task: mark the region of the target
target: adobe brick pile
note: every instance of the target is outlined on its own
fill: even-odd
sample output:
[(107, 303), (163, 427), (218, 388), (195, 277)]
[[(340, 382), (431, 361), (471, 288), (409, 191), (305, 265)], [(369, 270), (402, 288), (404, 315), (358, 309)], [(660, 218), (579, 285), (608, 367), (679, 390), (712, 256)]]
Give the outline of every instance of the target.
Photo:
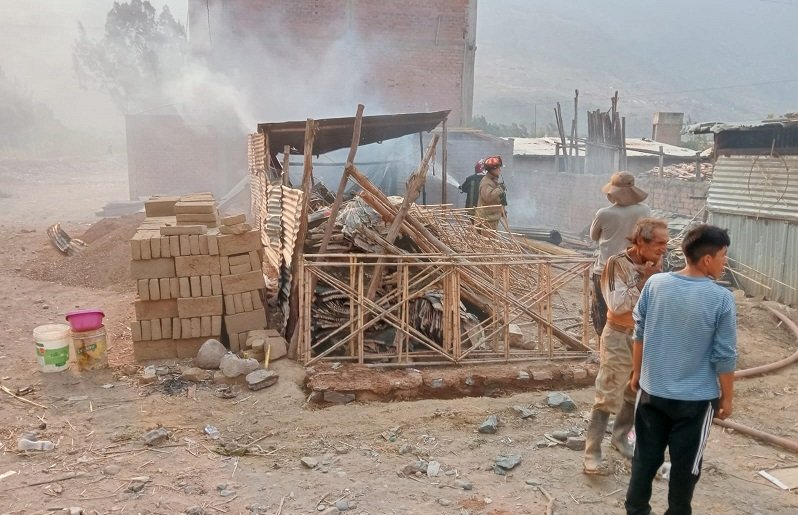
[(145, 202), (146, 217), (131, 241), (131, 276), (136, 281), (137, 297), (134, 303), (136, 319), (132, 324), (134, 355), (139, 360), (194, 357), (200, 346), (210, 337), (226, 342), (234, 353), (245, 348), (249, 330), (265, 329), (267, 321), (261, 294), (265, 284), (261, 268), (263, 250), (259, 232), (247, 225), (243, 214), (220, 219), (215, 201), (209, 192), (176, 197), (157, 197)]

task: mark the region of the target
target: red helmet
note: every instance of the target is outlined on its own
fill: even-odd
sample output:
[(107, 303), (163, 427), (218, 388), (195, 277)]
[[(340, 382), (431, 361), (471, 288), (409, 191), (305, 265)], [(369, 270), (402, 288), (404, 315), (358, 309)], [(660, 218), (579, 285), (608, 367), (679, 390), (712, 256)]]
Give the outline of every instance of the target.
[(501, 156), (491, 156), (483, 160), (484, 169), (488, 171), (501, 167), (503, 164)]
[(484, 164), (484, 159), (481, 159), (475, 163), (475, 167), (474, 168), (475, 174), (479, 174), (484, 173), (485, 169)]

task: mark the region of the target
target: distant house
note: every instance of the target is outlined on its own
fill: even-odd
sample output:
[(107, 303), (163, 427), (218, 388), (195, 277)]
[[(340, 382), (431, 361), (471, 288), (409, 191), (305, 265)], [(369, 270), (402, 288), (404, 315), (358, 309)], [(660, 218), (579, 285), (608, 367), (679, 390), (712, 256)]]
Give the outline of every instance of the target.
[(691, 126), (690, 131), (699, 134), (714, 133), (714, 154), (717, 155), (707, 201), (710, 223), (729, 229), (732, 241), (729, 251), (730, 265), (737, 273), (734, 278), (750, 295), (762, 295), (770, 299), (793, 305), (798, 304), (798, 115), (791, 115), (786, 118), (744, 123), (710, 123)]
[[(560, 147), (560, 139), (552, 137), (540, 137), (536, 138), (514, 138), (514, 165), (516, 173), (540, 173), (564, 171), (563, 151)], [(650, 170), (655, 167), (659, 166), (659, 151), (663, 152), (663, 162), (664, 166), (687, 162), (696, 161), (696, 151), (691, 149), (654, 141), (646, 138), (626, 138), (628, 172), (635, 174)], [(584, 169), (585, 146), (580, 143), (579, 158), (574, 158), (577, 162), (576, 170)]]

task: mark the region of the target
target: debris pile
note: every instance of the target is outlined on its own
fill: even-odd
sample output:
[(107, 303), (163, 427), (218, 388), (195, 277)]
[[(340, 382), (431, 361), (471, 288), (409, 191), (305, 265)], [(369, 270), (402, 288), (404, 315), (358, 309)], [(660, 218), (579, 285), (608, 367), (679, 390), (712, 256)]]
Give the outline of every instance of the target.
[(224, 331), (231, 350), (235, 352), (245, 349), (250, 331), (266, 328), (266, 312), (261, 297), (265, 284), (261, 268), (262, 250), (259, 231), (251, 229), (243, 214), (220, 219), (215, 201), (210, 193), (198, 193), (179, 197), (155, 197), (145, 202), (146, 218), (130, 241), (131, 275), (137, 286), (137, 299), (134, 303), (136, 319), (131, 326), (135, 357), (140, 360), (195, 356), (200, 346), (210, 337), (220, 339)]
[[(680, 180), (691, 181), (696, 181), (696, 162), (689, 162), (663, 166), (661, 173), (659, 167), (655, 167), (647, 171), (641, 172), (637, 175), (641, 176), (660, 177)], [(711, 180), (714, 168), (712, 163), (702, 162), (700, 166), (700, 175), (702, 181), (706, 181)]]

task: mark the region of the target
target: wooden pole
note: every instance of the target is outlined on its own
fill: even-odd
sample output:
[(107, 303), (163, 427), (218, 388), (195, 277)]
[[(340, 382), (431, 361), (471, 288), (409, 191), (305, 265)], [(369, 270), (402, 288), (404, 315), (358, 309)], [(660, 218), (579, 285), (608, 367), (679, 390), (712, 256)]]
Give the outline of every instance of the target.
[(319, 248), (319, 254), (325, 254), (334, 228), (336, 218), (341, 206), (349, 175), (350, 165), (352, 167), (359, 144), (363, 114), (364, 110), (364, 105), (358, 104), (354, 123), (352, 139), (348, 156), (330, 213), (325, 230), (324, 236)]
[(290, 146), (285, 144), (283, 151), (284, 154), (283, 159), (283, 167), (281, 181), (283, 185), (287, 186), (289, 183), (289, 178), (290, 156)]
[(659, 147), (659, 161), (658, 165), (659, 167), (658, 174), (661, 179), (663, 177), (664, 155), (663, 147), (661, 144)]
[(578, 89), (575, 90), (574, 107), (573, 130), (572, 142), (574, 147), (575, 164), (574, 162), (574, 172), (577, 172), (579, 167), (579, 151), (577, 137), (578, 139), (578, 103), (579, 91)]
[[(423, 137), (423, 135), (420, 131), (418, 134), (419, 138), (419, 143), (420, 157), (423, 161), (424, 154)], [(422, 188), (422, 204), (425, 205), (427, 204), (426, 190), (425, 185)]]
[(702, 179), (701, 168), (701, 152), (696, 152), (695, 157), (696, 161), (695, 162), (695, 177), (697, 181), (701, 181)]
[(448, 162), (448, 132), (447, 123), (448, 117), (442, 121), (442, 157), (441, 155), (442, 172), (441, 183), (442, 181), (441, 200), (441, 204), (446, 205), (447, 203), (447, 188), (448, 172), (447, 168)]

